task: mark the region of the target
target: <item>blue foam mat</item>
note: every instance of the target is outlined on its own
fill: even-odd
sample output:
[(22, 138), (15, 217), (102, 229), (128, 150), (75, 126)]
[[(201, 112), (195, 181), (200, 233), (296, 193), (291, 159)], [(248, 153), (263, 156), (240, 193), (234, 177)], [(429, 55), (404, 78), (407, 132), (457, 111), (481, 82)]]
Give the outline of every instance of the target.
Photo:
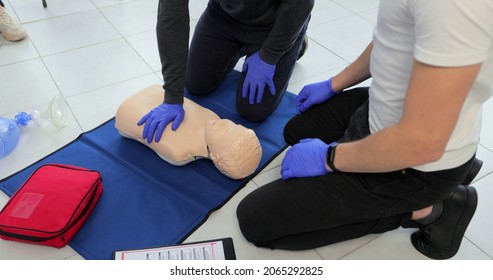
[(286, 146), (282, 134), (285, 123), (296, 114), (293, 94), (287, 93), (275, 113), (266, 121), (259, 123), (249, 123), (238, 115), (235, 108), (235, 93), (239, 72), (232, 72), (218, 90), (205, 97), (188, 97), (201, 105), (214, 111), (222, 118), (227, 118), (254, 130), (259, 138), (263, 149), (263, 154), (258, 170), (248, 178), (241, 180), (232, 180), (220, 173), (210, 160), (201, 160), (179, 167), (172, 166), (161, 159), (151, 150), (138, 142), (121, 137), (115, 127), (112, 119), (91, 131), (82, 134), (72, 142), (32, 165), (0, 181), (0, 189), (10, 196), (15, 192), (35, 169), (46, 163), (61, 163), (75, 165), (100, 171), (103, 179), (104, 191), (96, 207), (84, 225), (71, 241), (69, 245), (86, 259), (112, 259), (112, 251), (119, 250), (162, 246), (180, 243), (205, 221), (210, 213), (223, 205)]

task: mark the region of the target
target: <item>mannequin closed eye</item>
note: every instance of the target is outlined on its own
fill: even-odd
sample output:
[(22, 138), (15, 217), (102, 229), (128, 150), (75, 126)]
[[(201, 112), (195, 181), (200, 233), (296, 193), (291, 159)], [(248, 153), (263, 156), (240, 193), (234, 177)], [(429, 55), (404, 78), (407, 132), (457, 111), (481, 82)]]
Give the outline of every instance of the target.
[(221, 135), (226, 134), (238, 125), (237, 125), (231, 121), (226, 119), (220, 119), (216, 120), (210, 120), (206, 129), (211, 133), (218, 135)]
[(236, 124), (230, 120), (226, 119), (210, 120), (206, 126), (205, 133), (205, 137), (207, 146), (211, 154), (212, 153), (221, 154), (230, 152), (234, 145), (237, 145), (244, 142), (255, 135), (249, 135), (254, 132), (243, 126)]

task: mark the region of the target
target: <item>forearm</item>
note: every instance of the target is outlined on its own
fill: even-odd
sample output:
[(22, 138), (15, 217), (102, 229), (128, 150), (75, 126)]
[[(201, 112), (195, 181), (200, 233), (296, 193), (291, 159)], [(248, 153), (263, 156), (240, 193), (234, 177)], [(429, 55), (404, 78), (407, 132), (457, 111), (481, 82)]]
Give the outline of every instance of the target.
[(382, 130), (363, 139), (352, 142), (339, 144), (336, 149), (334, 165), (337, 169), (346, 172), (363, 172), (367, 173), (376, 172), (389, 172), (423, 164), (435, 160), (433, 153), (429, 153), (425, 150), (420, 149), (420, 147), (427, 147), (413, 137), (411, 131), (398, 126), (393, 126)]
[(338, 92), (360, 83), (370, 78), (371, 77), (370, 68), (370, 60), (371, 54), (374, 44), (370, 43), (358, 58), (352, 63), (339, 73), (333, 77), (332, 82), (332, 86), (334, 90)]
[(183, 104), (185, 72), (188, 54), (189, 30), (189, 18), (188, 1), (182, 0), (160, 0), (159, 3), (156, 31), (159, 53), (162, 66), (162, 73), (165, 83), (163, 87), (166, 93), (164, 101), (170, 104)]
[(415, 61), (404, 103), (403, 114), (400, 121), (394, 125), (389, 126), (378, 131), (369, 136), (358, 141), (340, 144), (336, 149), (334, 164), (337, 169), (347, 172), (384, 172), (417, 166), (436, 161), (442, 157), (454, 129), (467, 96), (479, 71), (481, 64), (458, 67), (435, 67)]
[(268, 37), (260, 50), (260, 57), (269, 64), (276, 64), (279, 60), (287, 51), (291, 49), (295, 42), (308, 19), (313, 8), (314, 4), (314, 0), (290, 0), (288, 1), (283, 1), (280, 7), (273, 27)]

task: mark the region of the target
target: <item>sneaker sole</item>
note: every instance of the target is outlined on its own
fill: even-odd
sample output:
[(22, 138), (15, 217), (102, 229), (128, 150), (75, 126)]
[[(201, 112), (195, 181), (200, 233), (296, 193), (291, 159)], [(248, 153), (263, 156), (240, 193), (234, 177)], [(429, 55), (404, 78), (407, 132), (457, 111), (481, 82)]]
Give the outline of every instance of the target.
[(5, 39), (9, 41), (19, 41), (27, 37), (27, 35), (26, 33), (12, 34), (1, 32), (0, 32)]

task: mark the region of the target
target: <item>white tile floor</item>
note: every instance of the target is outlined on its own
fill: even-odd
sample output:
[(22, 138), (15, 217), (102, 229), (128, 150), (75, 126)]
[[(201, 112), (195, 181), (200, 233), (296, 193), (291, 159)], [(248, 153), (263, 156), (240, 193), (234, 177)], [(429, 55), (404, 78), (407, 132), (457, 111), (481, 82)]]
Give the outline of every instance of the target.
[[(118, 106), (126, 97), (151, 84), (162, 83), (154, 29), (158, 1), (140, 0), (47, 0), (48, 8), (43, 8), (40, 0), (4, 0), (9, 12), (23, 23), (29, 34), (28, 38), (19, 42), (9, 42), (0, 37), (0, 116), (12, 118), (18, 112), (46, 108), (53, 95), (62, 94), (71, 109), (70, 122), (66, 128), (59, 130), (49, 123), (45, 123), (40, 127), (26, 127), (22, 129), (22, 138), (13, 153), (0, 160), (0, 179), (16, 172), (69, 142), (83, 132), (90, 130), (114, 115)], [(296, 67), (288, 90), (296, 94), (304, 84), (325, 79), (340, 70), (356, 57), (371, 39), (373, 26), (379, 0), (325, 0), (316, 2), (308, 35), (310, 40), (308, 51)], [(235, 214), (236, 205), (249, 192), (269, 181), (279, 177), (279, 157), (219, 210), (213, 213), (205, 223), (186, 240), (195, 241), (226, 236), (233, 236), (238, 259), (427, 259), (412, 248), (409, 239), (411, 231), (402, 229), (378, 235), (373, 235), (316, 249), (299, 252), (259, 249), (245, 241), (238, 229)], [(476, 214), (466, 234), (459, 252), (453, 259), (493, 259), (493, 219), (493, 174), (493, 99), (485, 107), (482, 140), (478, 155), (484, 162), (483, 169), (473, 185), (478, 189), (480, 200)], [(0, 240), (0, 259), (83, 259), (69, 247), (57, 249)], [(205, 6), (207, 0), (190, 0), (192, 27)], [(8, 197), (0, 191), (0, 208), (6, 203)]]

